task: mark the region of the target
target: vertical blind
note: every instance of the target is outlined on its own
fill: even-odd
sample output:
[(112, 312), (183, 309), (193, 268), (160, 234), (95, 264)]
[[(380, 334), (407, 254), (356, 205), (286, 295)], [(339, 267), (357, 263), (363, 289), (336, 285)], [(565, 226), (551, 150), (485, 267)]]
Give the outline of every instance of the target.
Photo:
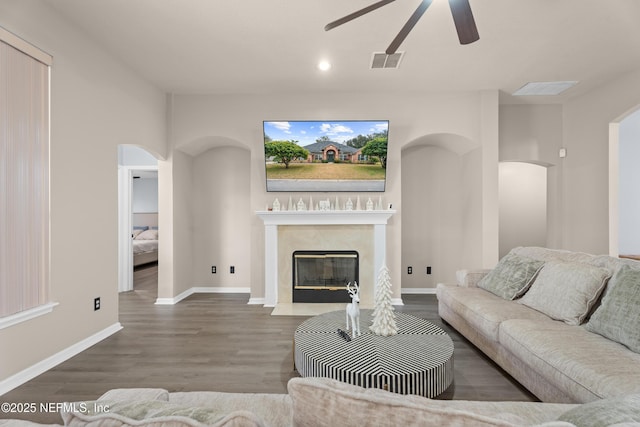
[(49, 302), (49, 66), (7, 43), (0, 41), (0, 317), (4, 317), (42, 305)]

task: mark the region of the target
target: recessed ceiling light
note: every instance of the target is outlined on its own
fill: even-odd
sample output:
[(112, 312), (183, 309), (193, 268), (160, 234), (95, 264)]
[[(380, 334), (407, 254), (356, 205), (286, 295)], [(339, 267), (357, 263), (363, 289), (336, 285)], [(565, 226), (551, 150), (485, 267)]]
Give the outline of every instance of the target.
[(577, 84), (577, 81), (554, 81), (550, 82), (529, 82), (513, 93), (514, 96), (534, 96), (557, 95)]
[(330, 63), (327, 61), (320, 61), (317, 66), (319, 70), (324, 71), (328, 71), (330, 68), (331, 70), (331, 63)]

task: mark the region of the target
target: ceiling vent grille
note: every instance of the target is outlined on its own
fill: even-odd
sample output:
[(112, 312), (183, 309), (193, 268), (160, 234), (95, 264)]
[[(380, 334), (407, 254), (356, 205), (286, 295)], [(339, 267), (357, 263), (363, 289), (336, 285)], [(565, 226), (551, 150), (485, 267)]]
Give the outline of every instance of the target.
[(397, 52), (393, 54), (389, 55), (383, 52), (374, 52), (372, 56), (371, 69), (393, 69), (398, 68), (405, 52)]

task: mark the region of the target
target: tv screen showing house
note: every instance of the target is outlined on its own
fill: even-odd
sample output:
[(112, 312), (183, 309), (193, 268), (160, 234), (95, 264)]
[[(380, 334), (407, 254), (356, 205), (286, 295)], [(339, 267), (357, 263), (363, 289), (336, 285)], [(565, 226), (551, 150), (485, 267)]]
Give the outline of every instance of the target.
[(266, 189), (270, 192), (385, 192), (389, 120), (361, 120), (359, 121), (263, 121), (266, 180)]

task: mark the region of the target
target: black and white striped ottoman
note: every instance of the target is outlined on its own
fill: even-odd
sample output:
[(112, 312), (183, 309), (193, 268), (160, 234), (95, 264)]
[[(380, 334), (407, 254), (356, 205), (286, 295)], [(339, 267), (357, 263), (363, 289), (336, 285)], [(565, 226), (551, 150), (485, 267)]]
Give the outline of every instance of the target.
[(401, 394), (411, 394), (429, 397), (434, 397), (445, 391), (453, 381), (453, 355), (454, 347), (451, 338), (439, 327), (425, 320), (403, 313), (395, 312), (398, 335), (386, 337), (375, 335), (368, 330), (372, 322), (372, 310), (360, 310), (361, 336), (354, 337), (352, 331), (348, 331), (352, 339), (349, 343), (338, 334), (337, 329), (346, 330), (346, 311), (340, 310), (312, 317), (298, 326), (294, 336), (294, 352), (295, 366), (302, 377), (327, 377), (367, 388), (378, 388)]

